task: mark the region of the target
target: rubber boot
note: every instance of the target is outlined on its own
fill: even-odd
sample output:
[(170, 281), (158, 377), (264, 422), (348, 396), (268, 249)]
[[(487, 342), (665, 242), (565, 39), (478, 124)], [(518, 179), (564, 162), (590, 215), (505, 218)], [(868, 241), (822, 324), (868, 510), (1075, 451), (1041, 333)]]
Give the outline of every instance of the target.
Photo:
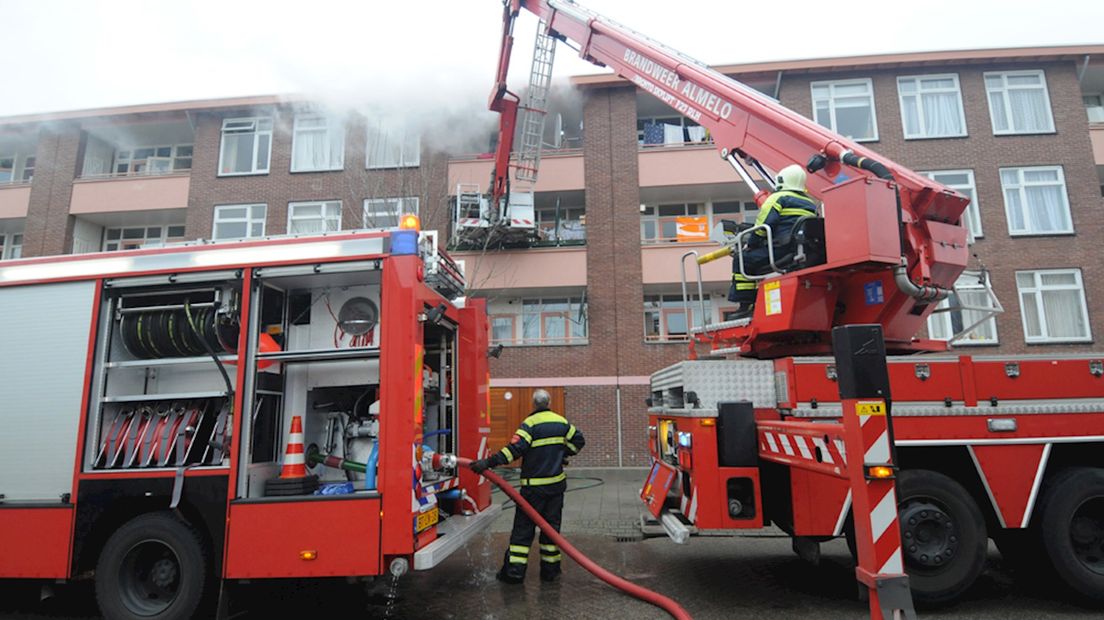
[(525, 565), (519, 564), (505, 564), (496, 575), (496, 578), (503, 583), (512, 584), (520, 584), (524, 582), (525, 574)]
[(540, 569), (540, 578), (542, 582), (554, 582), (558, 580), (562, 571), (560, 563), (550, 563), (542, 562)]

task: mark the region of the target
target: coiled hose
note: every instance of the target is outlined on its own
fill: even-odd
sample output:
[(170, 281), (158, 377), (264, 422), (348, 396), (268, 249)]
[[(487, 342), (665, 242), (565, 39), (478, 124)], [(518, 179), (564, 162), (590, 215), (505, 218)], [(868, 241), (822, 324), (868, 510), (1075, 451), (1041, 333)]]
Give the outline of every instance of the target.
[[(517, 490), (492, 470), (488, 469), (481, 474), (502, 489), (530, 519), (532, 519), (545, 535), (564, 552), (585, 569), (606, 583), (634, 597), (661, 608), (678, 620), (691, 620), (689, 613), (674, 600), (626, 580), (608, 571), (584, 555), (573, 546), (542, 517), (530, 504), (525, 501)], [(467, 467), (473, 461), (463, 457), (457, 457), (457, 462), (461, 466)]]

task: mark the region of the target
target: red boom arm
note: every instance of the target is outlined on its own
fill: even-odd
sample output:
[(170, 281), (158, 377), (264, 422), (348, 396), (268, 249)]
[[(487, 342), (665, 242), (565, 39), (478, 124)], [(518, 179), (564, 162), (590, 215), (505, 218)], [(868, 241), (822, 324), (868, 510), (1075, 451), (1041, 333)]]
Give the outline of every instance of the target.
[[(900, 260), (906, 266), (896, 275), (896, 290), (885, 290), (887, 311), (871, 322), (891, 323), (907, 312), (921, 319), (931, 310), (921, 306), (943, 298), (965, 266), (968, 256), (961, 216), (969, 202), (964, 196), (920, 175), (788, 109), (767, 96), (676, 51), (567, 0), (506, 0), (503, 47), (491, 108), (503, 112), (492, 192), (496, 199), (503, 196), (518, 100), (505, 89), (505, 76), (512, 39), (512, 25), (521, 7), (537, 15), (557, 38), (576, 42), (584, 59), (610, 70), (708, 129), (722, 157), (734, 155), (754, 160), (773, 172), (796, 162), (809, 168), (808, 190), (822, 199), (825, 193), (848, 179), (878, 177), (893, 181), (898, 196), (897, 217), (901, 243)], [(887, 337), (902, 337), (903, 332), (915, 333), (920, 321), (907, 318), (897, 330), (888, 329)], [(872, 228), (870, 234), (884, 237), (892, 229)], [(909, 300), (922, 302), (918, 311)]]

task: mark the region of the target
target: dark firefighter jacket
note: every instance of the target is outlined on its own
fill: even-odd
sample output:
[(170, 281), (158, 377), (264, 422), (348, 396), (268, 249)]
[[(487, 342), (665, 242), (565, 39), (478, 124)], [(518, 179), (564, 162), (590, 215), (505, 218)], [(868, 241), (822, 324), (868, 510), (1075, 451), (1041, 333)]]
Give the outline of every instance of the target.
[(521, 485), (526, 486), (539, 486), (559, 483), (567, 478), (563, 470), (564, 459), (577, 454), (585, 445), (583, 434), (559, 414), (549, 410), (537, 410), (527, 417), (516, 431), (509, 444), (490, 457), (489, 461), (495, 466), (505, 464), (522, 457), (521, 474)]
[[(763, 204), (757, 217), (755, 225), (767, 224), (771, 229), (773, 243), (777, 245), (784, 242), (789, 238), (792, 228), (799, 218), (806, 216), (816, 216), (816, 203), (806, 193), (787, 190), (783, 190), (772, 193)], [(755, 234), (765, 238), (766, 232), (758, 229)]]

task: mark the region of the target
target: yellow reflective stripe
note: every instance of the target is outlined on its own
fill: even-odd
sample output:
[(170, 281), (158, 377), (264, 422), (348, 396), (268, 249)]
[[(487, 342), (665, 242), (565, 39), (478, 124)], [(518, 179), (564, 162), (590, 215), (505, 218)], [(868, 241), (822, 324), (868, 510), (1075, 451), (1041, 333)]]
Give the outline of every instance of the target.
[(541, 562), (550, 563), (559, 563), (563, 557), (558, 553), (554, 555), (541, 555)]
[(515, 545), (509, 545), (509, 551), (512, 553), (516, 553), (524, 555), (528, 554), (531, 548), (527, 546)]
[(808, 210), (797, 208), (784, 208), (779, 210), (780, 215), (785, 216), (815, 216), (816, 213)]
[(528, 432), (521, 428), (518, 428), (515, 433), (519, 436), (523, 438), (528, 442), (532, 442), (532, 436)]
[(578, 453), (579, 448), (572, 443), (569, 442), (565, 444), (566, 448), (572, 452), (573, 454)]
[(539, 424), (548, 423), (560, 423), (567, 424), (567, 420), (557, 413), (550, 411), (543, 411), (529, 416), (524, 420), (523, 424), (532, 428)]
[(562, 473), (556, 476), (543, 478), (522, 478), (520, 482), (522, 486), (539, 486), (552, 484), (566, 480), (566, 473)]
[(540, 549), (542, 552), (557, 553), (559, 550), (558, 546), (553, 544), (541, 544)]
[(573, 438), (577, 431), (576, 427), (573, 425), (569, 425), (569, 429), (565, 436), (566, 440), (570, 440)]
[(508, 459), (508, 462), (514, 460), (513, 454), (508, 447), (503, 447), (500, 452)]
[(538, 439), (531, 442), (530, 446), (534, 448), (543, 446), (561, 444), (565, 444), (565, 438), (561, 436), (556, 436), (554, 437), (550, 437)]
[(509, 558), (509, 563), (514, 564), (527, 564), (528, 559), (524, 557), (519, 557), (511, 555)]

